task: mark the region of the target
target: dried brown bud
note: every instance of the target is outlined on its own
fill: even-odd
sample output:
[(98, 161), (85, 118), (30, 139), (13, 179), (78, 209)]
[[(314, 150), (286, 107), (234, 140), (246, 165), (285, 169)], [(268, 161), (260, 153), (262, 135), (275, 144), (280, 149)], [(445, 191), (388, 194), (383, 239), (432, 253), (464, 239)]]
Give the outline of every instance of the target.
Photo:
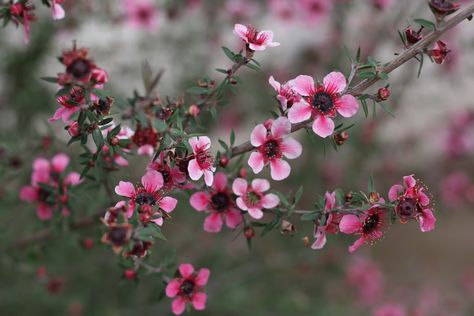
[(370, 192), (369, 195), (369, 201), (373, 204), (377, 203), (380, 199), (380, 194), (376, 192)]
[(349, 137), (349, 133), (345, 131), (338, 133), (333, 136), (336, 143), (336, 144), (340, 146), (344, 144), (347, 140)]
[(281, 229), (281, 233), (284, 234), (289, 234), (291, 235), (295, 233), (296, 231), (296, 229), (294, 225), (290, 222), (286, 220), (282, 220)]

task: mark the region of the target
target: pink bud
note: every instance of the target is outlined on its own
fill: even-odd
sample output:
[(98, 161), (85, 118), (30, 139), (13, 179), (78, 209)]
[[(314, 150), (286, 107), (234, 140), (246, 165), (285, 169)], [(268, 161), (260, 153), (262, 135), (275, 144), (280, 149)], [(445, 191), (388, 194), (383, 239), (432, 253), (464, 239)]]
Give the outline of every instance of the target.
[(99, 84), (103, 84), (107, 82), (108, 80), (108, 74), (104, 69), (100, 68), (94, 68), (91, 73), (91, 77), (92, 81), (94, 81)]
[(199, 107), (195, 104), (194, 104), (189, 107), (188, 112), (191, 116), (196, 117), (199, 115), (200, 111)]

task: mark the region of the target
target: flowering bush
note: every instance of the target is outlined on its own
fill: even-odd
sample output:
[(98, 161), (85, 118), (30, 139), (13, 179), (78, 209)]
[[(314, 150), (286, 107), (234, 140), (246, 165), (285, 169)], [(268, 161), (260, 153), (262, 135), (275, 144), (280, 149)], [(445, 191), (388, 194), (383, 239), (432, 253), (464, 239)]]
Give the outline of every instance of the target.
[[(221, 47), (228, 66), (216, 69), (218, 74), (196, 79), (174, 97), (158, 93), (158, 84), (165, 83), (164, 71), (154, 71), (147, 61), (142, 66), (143, 91), (114, 89), (110, 85), (121, 80), (105, 58), (96, 57), (83, 39), (60, 52), (58, 73), (41, 78), (54, 86), (56, 110), (49, 113), (50, 128), (60, 128), (53, 146), (50, 139), (43, 139), (41, 156), (34, 158), (29, 183), (14, 192), (23, 201), (36, 203), (36, 213), (45, 228), (35, 235), (15, 239), (7, 245), (8, 250), (16, 250), (60, 236), (80, 235), (82, 248), (92, 250), (95, 241), (86, 236), (101, 236), (99, 240), (117, 255), (118, 268), (125, 282), (159, 282), (161, 296), (171, 298), (171, 311), (178, 316), (187, 309), (204, 310), (214, 295), (207, 300), (206, 285), (222, 284), (218, 257), (205, 263), (213, 272), (206, 268), (197, 270), (189, 263), (184, 244), (203, 254), (212, 250), (191, 218), (196, 214), (183, 215), (189, 208), (206, 213), (202, 228), (216, 239), (231, 233), (237, 241), (243, 241), (254, 254), (262, 249), (251, 249), (254, 244), (262, 245), (266, 242), (257, 238), (279, 230), (285, 237), (303, 232), (303, 246), (324, 254), (324, 248), (337, 248), (338, 235), (347, 235), (348, 253), (366, 251), (383, 237), (391, 239), (389, 229), (398, 223), (417, 222), (422, 233), (435, 230), (438, 213), (427, 185), (413, 175), (404, 176), (400, 185), (396, 179), (415, 170), (399, 167), (394, 155), (384, 167), (371, 167), (380, 164), (366, 153), (375, 151), (374, 126), (396, 110), (390, 103), (398, 89), (392, 87), (392, 72), (409, 61), (418, 63), (418, 77), (427, 58), (436, 65), (445, 63), (451, 54), (450, 45), (439, 38), (465, 20), (473, 18), (474, 4), (457, 4), (449, 0), (431, 0), (425, 11), (432, 11), (435, 20), (416, 18), (399, 32), (395, 58), (387, 62), (378, 61), (361, 48), (345, 48), (346, 60), (328, 63), (330, 72), (305, 64), (290, 71), (268, 71), (265, 56), (288, 50), (281, 28), (261, 31), (239, 20), (250, 20), (264, 29), (266, 20), (248, 18), (255, 3), (243, 1), (228, 2), (225, 6), (236, 23), (223, 28), (223, 42), (234, 40), (236, 48)], [(195, 0), (161, 7), (153, 1), (121, 1), (118, 21), (151, 38), (167, 12), (171, 20), (203, 4)], [(265, 8), (284, 21), (300, 17), (312, 27), (351, 6), (344, 1), (275, 1), (265, 1)], [(369, 262), (355, 260), (349, 271), (348, 283), (361, 291), (359, 301), (370, 305), (381, 286), (381, 271), (366, 275), (366, 270), (379, 271)], [(30, 0), (0, 1), (0, 17), (7, 26), (10, 22), (24, 27), (27, 43), (30, 36), (30, 23), (36, 20), (36, 8)], [(464, 145), (444, 148), (448, 155), (458, 156), (470, 152), (469, 139), (462, 134), (471, 121), (468, 115), (447, 132), (448, 138)], [(472, 198), (469, 179), (452, 178), (445, 181), (442, 196), (455, 201)], [(65, 1), (41, 1), (51, 9), (54, 21), (68, 17), (78, 9)], [(230, 116), (245, 102), (250, 102), (255, 112), (247, 116), (247, 133), (236, 123), (227, 124)], [(405, 306), (388, 302), (369, 308), (374, 315), (406, 315)], [(61, 277), (51, 278), (42, 269), (41, 280), (46, 280), (49, 293), (61, 292), (64, 281)], [(264, 119), (258, 116), (261, 101), (250, 97), (252, 89), (263, 98), (275, 97)], [(369, 178), (367, 190), (360, 190), (360, 180), (344, 186), (342, 177)], [(265, 84), (249, 82), (242, 70), (257, 71)], [(391, 1), (371, 1), (375, 10), (384, 11), (394, 5)], [(348, 156), (359, 165), (347, 169), (338, 156)], [(300, 129), (307, 132), (306, 138), (295, 136)], [(76, 172), (66, 173), (70, 160)], [(361, 120), (370, 114), (375, 118), (368, 123)], [(450, 190), (451, 183), (459, 184), (459, 190)], [(372, 173), (377, 174), (377, 189)], [(240, 100), (228, 106), (232, 99)], [(53, 151), (67, 151), (69, 155)], [(461, 190), (463, 198), (455, 194)]]

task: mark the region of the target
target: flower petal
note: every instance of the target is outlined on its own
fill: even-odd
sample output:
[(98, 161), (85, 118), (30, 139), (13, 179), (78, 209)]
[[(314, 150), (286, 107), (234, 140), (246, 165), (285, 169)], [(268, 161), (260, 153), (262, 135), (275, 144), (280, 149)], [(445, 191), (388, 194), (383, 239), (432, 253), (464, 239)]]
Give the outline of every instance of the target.
[(159, 202), (159, 207), (163, 210), (168, 213), (173, 211), (175, 209), (178, 202), (177, 199), (176, 199), (172, 197), (163, 197)]
[(172, 312), (176, 315), (180, 315), (184, 312), (185, 308), (185, 303), (186, 303), (185, 299), (181, 297), (176, 297), (172, 302)]
[(364, 244), (365, 240), (365, 238), (363, 237), (361, 237), (355, 241), (353, 245), (350, 246), (348, 250), (349, 250), (350, 253), (352, 253), (356, 251), (360, 246)]
[(202, 177), (203, 173), (203, 171), (200, 167), (196, 160), (197, 159), (191, 159), (193, 160), (189, 161), (188, 168), (188, 173), (191, 179), (195, 181), (200, 179)]
[(235, 24), (234, 28), (233, 33), (245, 41), (247, 41), (247, 37), (246, 35), (247, 31), (247, 27), (245, 25), (239, 24)]
[(195, 293), (192, 297), (192, 303), (193, 307), (197, 310), (204, 310), (206, 305), (207, 296), (205, 293), (199, 292), (197, 293)]
[(146, 191), (150, 193), (153, 193), (157, 191), (163, 187), (163, 183), (164, 183), (163, 177), (161, 173), (155, 170), (150, 170), (146, 172), (146, 174), (141, 178), (141, 182)]
[(245, 211), (249, 210), (248, 209), (248, 208), (244, 201), (242, 197), (238, 197), (236, 200), (236, 203), (239, 208)]
[(184, 263), (186, 264), (180, 264), (178, 269), (179, 269), (180, 274), (185, 278), (187, 278), (191, 276), (194, 272), (194, 266), (188, 263)]
[(290, 137), (288, 137), (282, 141), (282, 152), (285, 157), (289, 159), (295, 159), (299, 157), (301, 155), (302, 151), (302, 146), (299, 142), (294, 139)]
[(317, 249), (322, 249), (325, 245), (327, 240), (325, 231), (324, 230), (322, 227), (318, 227), (318, 229), (316, 233), (316, 239), (312, 245), (311, 248), (316, 250)]
[(206, 285), (208, 282), (208, 281), (210, 274), (210, 270), (206, 268), (201, 268), (203, 269), (200, 269), (197, 275), (195, 280), (195, 284), (202, 287)]
[(215, 233), (220, 232), (222, 228), (223, 222), (223, 220), (221, 214), (216, 212), (214, 212), (205, 218), (204, 225), (204, 229), (206, 232)]
[(362, 224), (357, 216), (350, 214), (348, 215), (344, 215), (341, 220), (339, 224), (339, 228), (342, 233), (348, 234), (352, 234), (358, 232), (360, 229)]
[(39, 196), (38, 191), (35, 187), (31, 186), (23, 186), (20, 190), (20, 194), (19, 196), (22, 201), (29, 202), (33, 202), (38, 200)]
[(338, 99), (336, 106), (338, 113), (344, 117), (348, 118), (354, 116), (357, 112), (359, 108), (359, 105), (357, 100), (354, 96), (347, 94)]
[(248, 185), (247, 181), (241, 178), (237, 178), (233, 181), (232, 188), (233, 192), (238, 196), (243, 196), (246, 194)]
[(427, 232), (432, 230), (435, 229), (436, 218), (435, 217), (431, 209), (424, 209), (423, 211), (422, 209), (422, 214), (419, 218), (420, 230), (423, 232)]
[(298, 93), (303, 96), (309, 96), (313, 94), (314, 90), (314, 85), (315, 87), (314, 81), (312, 77), (307, 75), (300, 75), (296, 77), (296, 78), (292, 80), (293, 85), (293, 89)]
[(212, 186), (214, 179), (214, 175), (212, 171), (208, 170), (203, 170), (204, 175), (204, 179), (207, 186)]
[(264, 196), (261, 201), (262, 205), (265, 209), (271, 209), (275, 207), (279, 204), (280, 201), (277, 195), (272, 193), (269, 193)]
[(235, 210), (228, 210), (225, 215), (226, 223), (227, 227), (231, 229), (235, 229), (242, 221), (242, 216), (240, 212)]
[(224, 172), (219, 172), (215, 174), (213, 185), (214, 186), (212, 187), (218, 191), (223, 191), (226, 189), (228, 180), (227, 181), (227, 177)]
[(271, 128), (271, 133), (274, 138), (278, 139), (288, 135), (291, 133), (291, 124), (289, 120), (285, 117), (280, 117), (274, 121)]
[(61, 173), (63, 172), (69, 163), (70, 159), (69, 158), (66, 154), (60, 153), (59, 153), (52, 158), (51, 163), (53, 171), (60, 174)]
[(180, 290), (181, 282), (177, 279), (173, 279), (167, 284), (165, 292), (166, 292), (166, 296), (172, 298), (176, 296), (178, 294)]
[(330, 73), (324, 77), (323, 82), (325, 89), (330, 91), (339, 93), (343, 92), (346, 88), (347, 84), (345, 76), (342, 73), (338, 72), (332, 72)]
[(276, 159), (270, 162), (271, 172), (271, 178), (274, 180), (279, 181), (284, 179), (288, 177), (291, 171), (291, 168), (289, 164), (284, 160), (280, 159)]
[(394, 185), (389, 189), (388, 196), (390, 201), (392, 202), (396, 200), (400, 194), (404, 192), (404, 189), (402, 185), (398, 184), (395, 185)]
[(291, 123), (299, 123), (307, 120), (310, 119), (312, 111), (312, 107), (303, 99), (298, 102), (294, 103), (292, 107), (289, 109), (288, 114), (288, 118)]
[(47, 204), (41, 203), (37, 205), (37, 215), (40, 220), (48, 220), (52, 218), (53, 214), (53, 209), (49, 206)]
[(413, 175), (408, 175), (410, 176), (404, 176), (403, 179), (405, 184), (407, 188), (411, 188), (415, 186), (416, 185), (416, 181)]
[(250, 208), (252, 209), (248, 209), (248, 212), (251, 217), (255, 219), (261, 219), (263, 217), (263, 213), (261, 209), (255, 208)]
[(327, 117), (320, 115), (315, 119), (313, 123), (312, 128), (314, 132), (315, 133), (319, 136), (323, 138), (324, 138), (333, 134), (334, 128), (334, 124), (333, 120)]
[(273, 76), (270, 76), (269, 79), (269, 84), (274, 88), (277, 93), (279, 93), (281, 88), (281, 84), (277, 81), (275, 80)]
[(58, 3), (53, 3), (51, 8), (52, 10), (52, 14), (53, 20), (59, 20), (64, 18), (65, 16), (65, 12), (61, 5), (57, 4)]
[(206, 210), (209, 206), (211, 200), (209, 194), (206, 192), (195, 192), (190, 198), (190, 205), (195, 209), (198, 211), (202, 211)]
[(262, 192), (268, 191), (270, 187), (270, 184), (268, 180), (264, 179), (254, 179), (251, 184), (252, 189), (257, 192), (261, 193)]
[(115, 188), (115, 192), (117, 195), (124, 196), (130, 198), (134, 195), (135, 191), (135, 189), (132, 183), (130, 182), (120, 181), (118, 185)]
[(71, 172), (65, 177), (64, 182), (64, 184), (74, 186), (80, 184), (82, 181), (79, 173), (75, 172)]
[(154, 147), (152, 145), (146, 144), (147, 145), (140, 146), (137, 151), (137, 152), (139, 155), (148, 156), (152, 156), (154, 152)]
[(257, 147), (261, 146), (266, 141), (267, 135), (267, 130), (263, 124), (257, 124), (259, 125), (255, 126), (251, 133), (250, 140), (252, 146)]
[(259, 152), (252, 152), (250, 156), (248, 161), (248, 165), (252, 168), (252, 171), (256, 174), (260, 173), (263, 169), (265, 164), (264, 161), (264, 156)]

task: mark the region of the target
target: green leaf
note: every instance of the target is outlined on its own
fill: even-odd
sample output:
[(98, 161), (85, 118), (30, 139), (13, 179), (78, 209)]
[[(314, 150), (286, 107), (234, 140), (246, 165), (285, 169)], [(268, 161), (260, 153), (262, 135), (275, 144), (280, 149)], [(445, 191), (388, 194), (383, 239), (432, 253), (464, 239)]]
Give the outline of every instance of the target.
[(119, 124), (110, 131), (107, 136), (110, 138), (117, 136), (120, 132), (121, 128), (121, 125)]
[(187, 93), (192, 94), (207, 94), (211, 91), (209, 90), (211, 89), (202, 87), (194, 86), (196, 87), (192, 87), (186, 90)]
[(316, 220), (319, 216), (320, 213), (316, 211), (315, 212), (307, 213), (303, 214), (300, 219), (302, 221), (312, 221)]
[(358, 73), (358, 77), (362, 78), (363, 79), (371, 79), (375, 77), (377, 75), (371, 71), (365, 71), (363, 72)]
[(229, 151), (229, 147), (228, 146), (225, 142), (219, 139), (218, 141), (225, 151)]
[(383, 80), (387, 80), (388, 78), (388, 74), (383, 72), (380, 72), (377, 74), (380, 79)]
[(41, 77), (40, 79), (44, 81), (52, 83), (56, 83), (58, 82), (58, 78), (56, 77)]
[(102, 148), (102, 147), (104, 144), (104, 139), (100, 130), (98, 129), (97, 129), (93, 131), (92, 135), (95, 145), (96, 143), (97, 148)]
[(248, 63), (247, 62), (246, 66), (251, 69), (257, 71), (261, 71), (261, 70), (259, 66)]
[(107, 118), (106, 118), (100, 121), (98, 125), (101, 126), (106, 125), (112, 122), (113, 120), (113, 118), (111, 117)]
[(368, 190), (369, 194), (371, 192), (376, 192), (375, 189), (375, 187), (373, 175), (370, 175), (368, 182)]
[(235, 60), (235, 55), (231, 50), (226, 47), (222, 47), (223, 50), (225, 54), (230, 60), (234, 62)]
[(430, 21), (425, 19), (417, 18), (418, 19), (414, 19), (414, 22), (421, 26), (430, 30), (433, 31), (437, 28), (436, 27), (435, 23), (434, 23)]
[(149, 224), (148, 226), (141, 228), (136, 231), (137, 235), (138, 238), (145, 241), (151, 241), (155, 238), (158, 238), (163, 240), (167, 240), (165, 236), (163, 234), (159, 226), (158, 226), (154, 224)]
[(216, 68), (215, 70), (221, 73), (226, 74), (227, 74), (227, 70), (225, 69), (220, 68)]
[(235, 142), (235, 133), (233, 129), (231, 130), (230, 139), (230, 145), (233, 146)]
[(300, 200), (303, 194), (303, 186), (300, 186), (296, 193), (295, 192), (294, 204), (298, 203)]
[(395, 115), (392, 111), (385, 103), (381, 102), (379, 103), (383, 110), (387, 113), (393, 117), (395, 117)]
[(418, 70), (417, 74), (417, 78), (419, 78), (421, 74), (422, 69), (424, 60), (424, 54), (419, 53), (421, 54), (419, 54), (420, 57)]

